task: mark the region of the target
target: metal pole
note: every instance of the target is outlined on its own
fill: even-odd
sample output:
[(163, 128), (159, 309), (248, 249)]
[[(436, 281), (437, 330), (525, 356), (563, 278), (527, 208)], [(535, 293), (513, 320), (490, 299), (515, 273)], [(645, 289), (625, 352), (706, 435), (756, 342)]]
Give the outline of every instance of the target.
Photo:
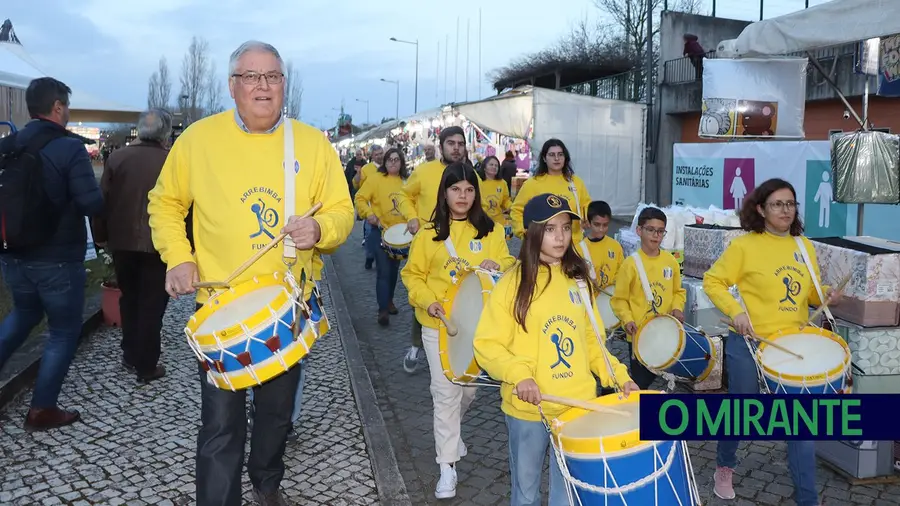
[(712, 0), (712, 15), (711, 17), (715, 18), (716, 16), (716, 0)]
[(460, 19), (458, 15), (456, 27), (456, 37), (455, 60), (455, 65), (454, 88), (454, 101), (458, 101), (458, 74), (459, 52), (459, 23)]
[(370, 121), (369, 106), (369, 101), (366, 101), (367, 119), (366, 123), (370, 125), (371, 125)]
[(470, 28), (471, 26), (470, 19), (467, 19), (467, 29), (466, 52), (466, 62), (465, 81), (466, 83), (465, 98), (467, 102), (469, 99), (469, 86), (470, 52)]
[(415, 78), (414, 95), (415, 93), (414, 106), (414, 114), (417, 113), (418, 89), (418, 80), (419, 58), (419, 44), (417, 38), (416, 43), (416, 61)]
[(438, 40), (437, 47), (437, 58), (436, 68), (435, 91), (435, 101), (439, 100), (439, 93), (440, 61), (440, 43)]
[(478, 46), (478, 70), (479, 68), (478, 77), (478, 95), (480, 99), (482, 95), (482, 84), (483, 80), (482, 67), (482, 10), (483, 9), (479, 8), (479, 20), (478, 31), (479, 35)]
[(760, 0), (760, 14), (759, 19), (760, 21), (763, 20), (764, 14), (764, 0)]
[(868, 132), (869, 128), (868, 118), (869, 106), (870, 81), (868, 75), (864, 75), (865, 80), (864, 89), (864, 94), (862, 98), (862, 110), (863, 130)]
[(447, 104), (448, 94), (448, 67), (449, 57), (448, 59), (449, 51), (449, 34), (445, 34), (445, 64), (444, 71), (445, 69), (444, 78), (444, 103)]
[[(653, 102), (653, 95), (654, 85), (652, 77), (653, 72), (653, 42), (652, 38), (653, 24), (653, 12), (654, 0), (646, 0), (647, 15), (646, 28), (646, 52), (645, 85), (646, 101), (648, 105), (648, 114)], [(651, 130), (648, 127), (648, 132)]]

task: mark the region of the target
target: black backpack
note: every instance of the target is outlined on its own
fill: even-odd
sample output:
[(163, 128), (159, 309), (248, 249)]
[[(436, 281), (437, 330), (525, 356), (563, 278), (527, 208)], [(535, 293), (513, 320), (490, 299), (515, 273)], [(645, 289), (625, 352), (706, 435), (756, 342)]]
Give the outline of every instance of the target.
[(40, 152), (49, 142), (67, 134), (53, 129), (47, 129), (38, 133), (24, 146), (17, 146), (15, 133), (5, 139), (0, 150), (0, 253), (21, 251), (44, 244), (53, 236), (59, 226), (60, 214), (47, 195), (44, 184), (42, 160)]

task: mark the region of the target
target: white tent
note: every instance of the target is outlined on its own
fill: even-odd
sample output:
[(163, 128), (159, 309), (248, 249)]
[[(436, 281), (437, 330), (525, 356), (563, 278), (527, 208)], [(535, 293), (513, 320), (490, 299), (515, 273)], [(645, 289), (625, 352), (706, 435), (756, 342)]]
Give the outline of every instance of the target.
[(900, 0), (834, 0), (829, 2), (781, 16), (753, 23), (746, 27), (736, 39), (722, 41), (717, 52), (726, 57), (748, 57), (784, 54), (811, 50), (850, 43), (900, 33)]
[(644, 198), (646, 105), (613, 100), (526, 86), (486, 100), (452, 105), (453, 109), (470, 121), (485, 129), (512, 137), (528, 139), (529, 129), (534, 128), (530, 142), (536, 158), (544, 142), (552, 138), (561, 139), (569, 149), (576, 174), (583, 179), (593, 200), (607, 200), (615, 215), (631, 215)]

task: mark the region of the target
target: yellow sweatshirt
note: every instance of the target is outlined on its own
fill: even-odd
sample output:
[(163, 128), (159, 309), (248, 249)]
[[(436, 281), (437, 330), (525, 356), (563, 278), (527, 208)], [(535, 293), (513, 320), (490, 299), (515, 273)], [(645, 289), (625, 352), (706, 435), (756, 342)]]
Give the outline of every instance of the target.
[(355, 201), (358, 214), (364, 219), (374, 214), (380, 222), (381, 228), (385, 229), (393, 225), (407, 223), (400, 209), (401, 195), (404, 183), (399, 175), (393, 176), (376, 172), (373, 176), (369, 177), (356, 194)]
[[(552, 175), (546, 174), (528, 179), (522, 185), (510, 210), (510, 215), (513, 225), (514, 234), (521, 239), (524, 235), (524, 229), (522, 219), (525, 204), (533, 197), (544, 193), (552, 193), (564, 198), (568, 201), (570, 208), (584, 218), (586, 214), (586, 210), (591, 201), (590, 196), (582, 179), (574, 174), (571, 182), (561, 175)], [(572, 228), (573, 241), (579, 241), (583, 235), (582, 228), (579, 222), (575, 221)], [(577, 205), (575, 196), (577, 192)]]
[(482, 193), (482, 201), (485, 212), (497, 223), (501, 226), (505, 226), (507, 220), (503, 213), (508, 212), (511, 205), (509, 190), (505, 180), (500, 179), (498, 180), (486, 180), (481, 182), (480, 189)]
[[(178, 139), (169, 153), (154, 189), (150, 192), (148, 209), (153, 242), (169, 269), (185, 262), (196, 262), (202, 282), (222, 280), (280, 233), (287, 220), (284, 207), (283, 125), (272, 134), (248, 134), (235, 123), (233, 109), (193, 123)], [(299, 166), (295, 187), (295, 209), (287, 214), (302, 215), (317, 201), (324, 205), (315, 215), (322, 235), (316, 247), (320, 249), (335, 248), (346, 240), (354, 224), (354, 212), (340, 160), (325, 136), (316, 128), (293, 120), (295, 152)], [(282, 260), (283, 246), (279, 244), (235, 280), (239, 283), (258, 275), (286, 271)], [(193, 224), (196, 252), (193, 256), (185, 231), (185, 219), (190, 205), (194, 205)], [(298, 251), (294, 273), (299, 276), (301, 268), (310, 273), (313, 250)], [(203, 304), (209, 295), (205, 290), (197, 292), (197, 301)]]
[[(673, 255), (666, 251), (661, 251), (657, 257), (651, 257), (638, 250), (654, 299), (653, 308), (646, 297), (634, 258), (630, 256), (625, 259), (616, 278), (615, 291), (610, 304), (614, 313), (624, 325), (632, 321), (638, 325), (655, 314), (668, 314), (675, 309), (683, 311), (686, 301), (686, 291), (683, 287), (679, 267)], [(632, 336), (627, 336), (629, 342)]]
[(435, 241), (435, 231), (431, 228), (422, 229), (414, 236), (407, 263), (400, 273), (402, 281), (409, 293), (409, 302), (415, 309), (417, 319), (424, 327), (439, 328), (440, 321), (428, 315), (427, 308), (435, 302), (444, 303), (447, 292), (451, 285), (459, 281), (465, 267), (478, 267), (485, 259), (499, 263), (503, 272), (514, 264), (515, 260), (509, 253), (503, 227), (495, 224), (494, 229), (486, 236), (479, 240), (474, 239), (478, 231), (467, 221), (451, 221), (450, 233), (449, 237), (459, 258), (452, 260), (444, 241)]
[(359, 178), (358, 182), (354, 177), (353, 184), (356, 189), (360, 189), (365, 182), (369, 177), (378, 173), (378, 165), (373, 162), (369, 162), (360, 169), (359, 174)]
[(445, 165), (438, 159), (418, 165), (410, 176), (404, 189), (404, 198), (400, 204), (400, 209), (407, 221), (418, 218), (420, 222), (420, 227), (424, 227), (425, 223), (431, 220), (432, 215), (437, 204), (437, 196)]
[[(604, 386), (611, 387), (612, 382), (603, 354), (608, 357), (619, 387), (630, 381), (627, 368), (600, 344), (580, 296), (576, 281), (565, 276), (558, 264), (551, 267), (540, 267), (534, 298), (525, 321), (527, 332), (515, 321), (514, 305), (520, 277), (519, 266), (512, 269), (498, 281), (478, 322), (474, 340), (475, 357), (479, 365), (492, 377), (501, 381), (502, 412), (519, 419), (533, 421), (541, 421), (537, 406), (520, 401), (512, 392), (514, 386), (526, 379), (534, 379), (542, 393), (585, 400), (597, 397), (595, 374)], [(548, 403), (541, 403), (544, 414), (551, 418), (566, 410), (565, 406)], [(605, 341), (605, 331), (599, 327), (601, 341)], [(600, 322), (600, 317), (594, 307), (595, 318)]]
[[(601, 289), (615, 284), (617, 274), (624, 260), (624, 254), (621, 245), (614, 239), (607, 235), (601, 239), (597, 240), (586, 237), (579, 243), (577, 243), (575, 248), (578, 254), (582, 255), (591, 265), (596, 276), (596, 279)], [(585, 256), (584, 249), (587, 249), (587, 256)]]
[[(809, 319), (809, 303), (820, 305), (821, 300), (814, 286), (807, 267), (794, 238), (790, 236), (784, 237), (765, 232), (747, 234), (733, 240), (722, 255), (705, 274), (703, 285), (704, 291), (716, 307), (726, 315), (732, 318), (745, 311), (729, 291), (729, 287), (736, 285), (749, 313), (750, 320), (756, 333), (764, 337), (791, 326), (803, 326)], [(822, 283), (814, 247), (809, 240), (803, 236), (803, 242), (815, 271), (816, 278)], [(822, 286), (823, 292), (828, 290), (828, 286)]]

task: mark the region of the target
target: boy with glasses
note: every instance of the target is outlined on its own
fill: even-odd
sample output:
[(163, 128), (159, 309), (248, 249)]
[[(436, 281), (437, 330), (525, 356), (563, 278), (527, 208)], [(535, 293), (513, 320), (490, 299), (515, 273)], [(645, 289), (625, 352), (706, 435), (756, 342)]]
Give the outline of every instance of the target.
[(654, 207), (647, 207), (639, 213), (637, 232), (641, 242), (640, 249), (626, 258), (616, 279), (615, 292), (611, 300), (611, 306), (619, 321), (624, 323), (631, 359), (631, 377), (637, 383), (641, 390), (646, 390), (657, 376), (635, 358), (632, 342), (640, 324), (658, 315), (670, 314), (682, 322), (684, 321), (683, 309), (686, 302), (686, 291), (683, 287), (678, 262), (671, 253), (661, 250), (660, 245), (666, 233), (667, 219), (663, 211)]

